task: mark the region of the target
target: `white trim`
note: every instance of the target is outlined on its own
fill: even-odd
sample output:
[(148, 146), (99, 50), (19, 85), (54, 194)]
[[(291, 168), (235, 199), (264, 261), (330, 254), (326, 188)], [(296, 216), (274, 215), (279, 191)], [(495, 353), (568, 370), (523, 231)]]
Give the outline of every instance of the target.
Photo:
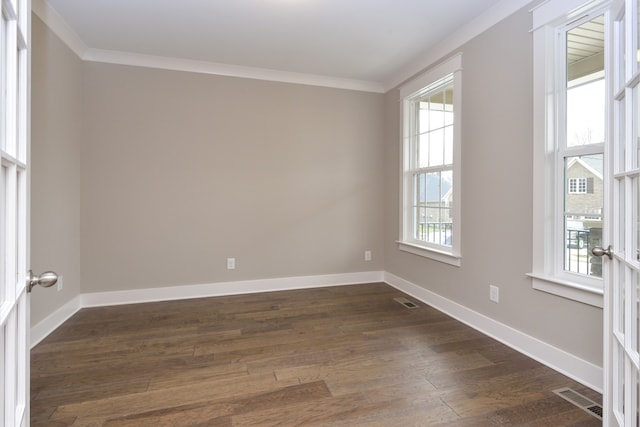
[[(532, 272), (528, 274), (532, 279), (532, 288), (597, 307), (603, 307), (602, 296), (594, 290), (603, 283), (600, 279), (585, 276), (580, 278), (564, 269), (565, 241), (564, 209), (567, 178), (565, 171), (565, 158), (583, 155), (601, 153), (605, 143), (591, 144), (587, 146), (566, 148), (558, 135), (562, 133), (565, 112), (564, 97), (558, 95), (566, 91), (564, 67), (557, 68), (557, 63), (564, 63), (564, 39), (558, 40), (559, 31), (564, 33), (567, 28), (578, 25), (591, 15), (591, 18), (602, 13), (608, 14), (606, 7), (610, 0), (556, 0), (546, 2), (533, 9), (534, 19), (533, 42), (533, 100), (533, 201)], [(593, 168), (579, 160), (589, 171)], [(604, 82), (607, 86), (611, 76), (607, 76)]]
[(32, 11), (79, 57), (83, 58), (88, 48), (79, 36), (66, 22), (50, 5), (47, 0), (32, 0)]
[(533, 7), (531, 11), (533, 16), (533, 27), (531, 31), (535, 31), (541, 27), (560, 20), (569, 20), (573, 18), (577, 18), (586, 11), (604, 4), (609, 3), (610, 0), (571, 0), (553, 1), (547, 0), (537, 6)]
[(45, 338), (74, 314), (83, 308), (174, 300), (244, 294), (325, 287), (367, 283), (383, 282), (384, 271), (361, 272), (326, 275), (293, 277), (216, 283), (118, 291), (80, 294), (41, 321), (30, 329), (31, 339), (30, 343), (32, 348)]
[(569, 281), (559, 279), (556, 277), (542, 275), (540, 274), (528, 273), (526, 275), (532, 278), (532, 288), (566, 298), (596, 307), (603, 308), (603, 300), (604, 290), (595, 288)]
[(409, 79), (421, 71), (429, 67), (463, 45), (532, 2), (532, 0), (504, 0), (490, 8), (470, 22), (462, 27), (456, 32), (437, 45), (429, 49), (423, 54), (396, 72), (388, 79), (384, 83), (385, 91), (391, 90)]
[(50, 5), (47, 0), (33, 0), (33, 10), (48, 27), (84, 61), (98, 62), (197, 73), (280, 82), (343, 89), (367, 92), (380, 93), (385, 93), (383, 84), (378, 82), (360, 80), (274, 70), (201, 61), (158, 56), (108, 50), (89, 48), (56, 11)]
[(397, 86), (422, 70), (427, 68), (467, 42), (474, 38), (525, 6), (531, 3), (531, 0), (504, 0), (483, 13), (439, 44), (395, 73), (384, 82), (379, 82), (345, 79), (308, 74), (288, 72), (207, 62), (112, 51), (89, 48), (49, 4), (46, 0), (33, 0), (33, 10), (58, 37), (64, 42), (83, 60), (175, 70), (274, 81), (379, 93), (383, 93)]
[(271, 81), (334, 88), (377, 93), (384, 93), (384, 88), (382, 84), (375, 82), (283, 71), (210, 62), (175, 58), (108, 50), (89, 48), (81, 58), (86, 61), (108, 63), (180, 71)]
[(462, 262), (461, 256), (439, 251), (429, 248), (401, 241), (397, 241), (398, 247), (399, 250), (410, 253), (454, 266), (460, 267)]
[(367, 283), (384, 282), (451, 316), (456, 319), (571, 378), (601, 393), (602, 387), (602, 368), (588, 362), (506, 325), (385, 271), (366, 272), (242, 281), (131, 290), (82, 294), (76, 297), (31, 328), (31, 349), (74, 314), (82, 308), (207, 297), (314, 288)]
[(81, 294), (82, 307), (94, 307), (138, 303), (196, 298), (219, 296), (247, 294), (265, 292), (347, 285), (363, 283), (382, 282), (384, 275), (382, 271), (350, 273), (314, 276), (307, 276), (239, 281), (154, 288)]
[(439, 64), (429, 69), (400, 87), (400, 97), (402, 98), (413, 97), (417, 92), (421, 91), (426, 87), (441, 79), (445, 76), (452, 74), (462, 70), (462, 53), (457, 53)]
[[(461, 221), (462, 203), (461, 199), (462, 143), (461, 131), (463, 118), (461, 113), (462, 105), (462, 53), (457, 53), (403, 85), (399, 90), (401, 97), (401, 125), (400, 145), (402, 162), (401, 167), (400, 186), (401, 198), (399, 208), (400, 213), (398, 246), (400, 250), (459, 267), (461, 263), (461, 242), (462, 228)], [(451, 247), (440, 245), (430, 246), (414, 238), (415, 234), (414, 211), (415, 184), (414, 179), (416, 173), (428, 172), (437, 168), (418, 167), (415, 157), (417, 140), (416, 104), (420, 97), (432, 92), (444, 90), (449, 87), (453, 87), (453, 113), (454, 117), (453, 134), (453, 164), (445, 168), (452, 171), (453, 185), (447, 193), (454, 201), (451, 212), (452, 226), (455, 231), (452, 236)], [(438, 170), (445, 170), (444, 166)]]
[(32, 348), (45, 338), (72, 316), (82, 308), (80, 296), (76, 296), (71, 300), (35, 325), (30, 328), (30, 348)]
[(551, 345), (486, 316), (390, 273), (384, 272), (384, 282), (408, 294), (481, 332), (571, 378), (598, 392), (602, 392), (602, 368)]

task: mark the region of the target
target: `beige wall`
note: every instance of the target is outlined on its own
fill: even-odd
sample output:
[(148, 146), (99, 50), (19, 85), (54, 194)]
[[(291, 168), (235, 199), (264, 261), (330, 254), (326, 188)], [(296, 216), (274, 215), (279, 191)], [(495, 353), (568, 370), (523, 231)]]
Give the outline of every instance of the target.
[[(530, 15), (524, 9), (455, 51), (463, 52), (463, 267), (457, 268), (398, 251), (395, 242), (398, 236), (399, 118), (398, 90), (378, 94), (94, 63), (81, 63), (34, 18), (33, 183), (33, 265), (35, 269), (58, 268), (66, 278), (63, 294), (34, 292), (32, 322), (37, 322), (80, 291), (80, 264), (83, 293), (251, 279), (378, 270), (383, 269), (596, 364), (601, 364), (602, 310), (533, 290), (525, 274), (531, 270), (532, 189), (532, 52)], [(489, 284), (500, 286), (500, 304), (489, 302)], [(237, 258), (237, 269), (229, 272), (224, 266), (227, 257)], [(375, 260), (365, 264), (362, 251), (372, 249)]]
[[(85, 139), (82, 150), (82, 292), (93, 292), (228, 281), (379, 270), (383, 268), (381, 231), (383, 227), (383, 95), (334, 89), (95, 63), (85, 63), (84, 102)], [(236, 257), (236, 270), (226, 270), (226, 257)], [(364, 262), (364, 250), (373, 251), (373, 262)]]
[(52, 33), (38, 18), (34, 15), (32, 35), (32, 144), (31, 155), (32, 165), (31, 188), (31, 267), (37, 274), (52, 268), (63, 277), (63, 290), (35, 288), (31, 300), (32, 325), (38, 322), (80, 293), (80, 158), (82, 111), (81, 107), (82, 75), (82, 63), (76, 55)]
[[(396, 89), (387, 94), (386, 163), (386, 201), (385, 270), (589, 361), (598, 365), (602, 364), (602, 310), (534, 290), (525, 274), (531, 271), (532, 249), (532, 41), (529, 33), (532, 23), (527, 9), (523, 9), (474, 39), (454, 52), (462, 52), (463, 73), (462, 78), (462, 228), (462, 267), (458, 268), (399, 251), (394, 242), (398, 236), (399, 164), (399, 94)], [(489, 284), (500, 287), (500, 304), (489, 302)]]

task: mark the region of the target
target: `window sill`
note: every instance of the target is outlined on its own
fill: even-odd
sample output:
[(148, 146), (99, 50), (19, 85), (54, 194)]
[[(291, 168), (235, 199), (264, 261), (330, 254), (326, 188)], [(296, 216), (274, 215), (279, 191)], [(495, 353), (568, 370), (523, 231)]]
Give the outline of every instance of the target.
[(434, 249), (416, 245), (400, 241), (397, 241), (398, 247), (401, 251), (407, 252), (416, 255), (431, 259), (447, 264), (459, 267), (461, 266), (461, 256), (454, 255), (446, 252), (440, 251)]
[(591, 287), (573, 282), (561, 280), (550, 276), (534, 273), (529, 273), (526, 275), (532, 278), (532, 287), (538, 290), (600, 308), (603, 308), (603, 290)]

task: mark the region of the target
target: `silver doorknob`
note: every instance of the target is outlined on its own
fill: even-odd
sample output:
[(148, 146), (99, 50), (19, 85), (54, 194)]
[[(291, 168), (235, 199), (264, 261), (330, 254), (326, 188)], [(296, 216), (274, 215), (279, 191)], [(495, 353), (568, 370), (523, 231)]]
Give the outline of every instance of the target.
[(58, 275), (52, 271), (48, 271), (43, 273), (39, 276), (35, 276), (31, 269), (27, 274), (27, 292), (31, 292), (32, 288), (36, 285), (39, 285), (46, 288), (50, 287), (57, 283), (58, 279)]
[(605, 255), (610, 259), (612, 259), (613, 258), (612, 247), (609, 245), (606, 250), (601, 247), (594, 247), (592, 250), (592, 254), (595, 256), (601, 257)]

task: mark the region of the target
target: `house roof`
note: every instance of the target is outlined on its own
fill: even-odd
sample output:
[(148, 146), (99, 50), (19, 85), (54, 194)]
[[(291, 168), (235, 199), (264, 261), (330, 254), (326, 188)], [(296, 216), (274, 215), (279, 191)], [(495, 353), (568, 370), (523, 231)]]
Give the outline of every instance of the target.
[(567, 165), (567, 169), (569, 169), (575, 165), (579, 164), (589, 171), (595, 176), (601, 180), (603, 179), (603, 154), (594, 154), (592, 155), (588, 155), (577, 157), (573, 157)]

